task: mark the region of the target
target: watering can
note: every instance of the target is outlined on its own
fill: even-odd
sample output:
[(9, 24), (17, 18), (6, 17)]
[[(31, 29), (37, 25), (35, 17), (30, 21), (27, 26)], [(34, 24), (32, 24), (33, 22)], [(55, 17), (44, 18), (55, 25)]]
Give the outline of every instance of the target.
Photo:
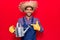
[[(21, 24), (17, 23), (15, 34), (16, 34), (16, 37), (23, 37), (30, 27), (28, 24), (28, 26), (24, 31), (24, 27), (22, 27)], [(19, 24), (20, 26), (18, 26)]]

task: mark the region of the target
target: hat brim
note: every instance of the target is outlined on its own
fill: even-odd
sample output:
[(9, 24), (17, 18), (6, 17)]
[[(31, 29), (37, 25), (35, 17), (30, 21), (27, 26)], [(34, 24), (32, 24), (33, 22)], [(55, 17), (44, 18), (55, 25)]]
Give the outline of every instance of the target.
[(26, 2), (21, 2), (19, 5), (19, 9), (22, 11), (28, 6), (34, 7), (32, 8), (35, 9), (37, 8), (37, 1), (24, 1)]

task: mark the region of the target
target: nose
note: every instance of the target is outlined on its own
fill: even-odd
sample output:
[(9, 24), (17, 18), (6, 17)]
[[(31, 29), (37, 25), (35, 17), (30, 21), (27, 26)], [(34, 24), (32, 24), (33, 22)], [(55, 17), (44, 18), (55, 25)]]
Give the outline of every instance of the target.
[(31, 12), (30, 8), (28, 11), (29, 12)]

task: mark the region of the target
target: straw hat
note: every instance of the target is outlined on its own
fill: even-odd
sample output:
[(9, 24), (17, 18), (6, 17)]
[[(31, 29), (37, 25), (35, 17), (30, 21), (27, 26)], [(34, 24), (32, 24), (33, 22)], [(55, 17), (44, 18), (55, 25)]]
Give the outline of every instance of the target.
[(34, 11), (37, 7), (37, 1), (23, 1), (25, 2), (21, 2), (19, 5), (19, 9), (22, 11), (28, 6), (29, 6), (33, 7)]

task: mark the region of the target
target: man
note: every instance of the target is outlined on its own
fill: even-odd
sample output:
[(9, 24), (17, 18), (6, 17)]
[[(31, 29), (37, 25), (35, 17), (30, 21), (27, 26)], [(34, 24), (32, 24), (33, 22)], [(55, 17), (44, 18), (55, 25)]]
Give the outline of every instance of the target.
[[(26, 33), (25, 34), (23, 38), (22, 36), (22, 40), (36, 40), (36, 31), (38, 31), (43, 32), (43, 28), (40, 24), (40, 23), (38, 19), (33, 17), (32, 14), (35, 10), (37, 7), (37, 2), (35, 1), (26, 1), (21, 3), (20, 2), (19, 8), (23, 13), (24, 11), (26, 15), (22, 18), (19, 18), (18, 23), (21, 24), (24, 29), (25, 30), (28, 26), (29, 24), (30, 26), (30, 27)], [(12, 34), (15, 30), (16, 29), (13, 29)], [(18, 35), (17, 33), (16, 35)], [(11, 29), (11, 28), (10, 27), (10, 29)], [(11, 33), (11, 30), (10, 31)], [(17, 31), (18, 30), (16, 30), (16, 31)]]

